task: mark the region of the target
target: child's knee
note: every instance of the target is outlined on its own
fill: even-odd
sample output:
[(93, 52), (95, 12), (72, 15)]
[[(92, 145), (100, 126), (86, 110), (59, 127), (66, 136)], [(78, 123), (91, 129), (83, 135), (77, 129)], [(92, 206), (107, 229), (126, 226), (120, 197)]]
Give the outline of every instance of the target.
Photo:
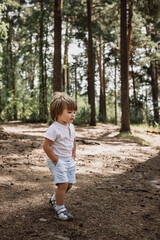
[(67, 190), (70, 190), (72, 188), (73, 184), (72, 183), (68, 183), (68, 187)]
[(60, 183), (58, 184), (57, 185), (58, 189), (60, 189), (66, 191), (68, 188), (68, 183)]

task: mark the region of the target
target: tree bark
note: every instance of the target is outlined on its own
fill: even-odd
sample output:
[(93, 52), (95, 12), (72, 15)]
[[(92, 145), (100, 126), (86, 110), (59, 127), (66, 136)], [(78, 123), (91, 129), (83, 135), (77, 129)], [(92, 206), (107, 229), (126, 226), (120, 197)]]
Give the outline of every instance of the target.
[(77, 64), (75, 64), (75, 101), (77, 104), (77, 86), (78, 88), (77, 83)]
[(29, 77), (29, 83), (31, 91), (31, 94), (30, 95), (32, 99), (34, 96), (33, 92), (34, 88), (34, 82), (35, 74), (34, 76), (35, 66), (35, 60), (33, 60), (33, 55), (32, 44), (33, 46), (32, 37), (32, 33), (30, 36), (30, 53), (31, 59), (29, 63), (31, 71), (28, 73)]
[[(157, 123), (159, 123), (159, 114), (158, 97), (158, 90), (159, 92), (158, 85), (158, 64), (156, 60), (155, 61), (151, 61), (150, 64), (149, 70), (151, 78), (152, 97), (153, 101), (154, 120)], [(147, 36), (151, 35), (151, 39), (154, 40), (154, 38), (157, 36), (153, 34), (149, 26), (149, 21), (146, 17), (146, 22), (145, 26), (146, 28)], [(151, 15), (151, 4), (150, 0), (148, 0), (148, 6), (149, 12)], [(151, 49), (149, 52), (151, 56)], [(148, 55), (148, 54), (149, 53), (145, 54)], [(157, 52), (157, 49), (156, 50)]]
[(121, 0), (121, 42), (121, 106), (122, 112), (121, 127), (121, 131), (127, 132), (125, 131), (130, 131), (130, 121), (129, 102), (129, 90), (128, 71), (128, 57), (127, 38), (127, 26), (126, 7), (127, 7), (126, 0)]
[(105, 124), (107, 120), (106, 111), (106, 86), (105, 71), (105, 55), (104, 51), (105, 51), (103, 48), (103, 95), (102, 93), (103, 97), (103, 112), (104, 120)]
[(44, 111), (46, 118), (48, 115), (47, 100), (47, 77), (48, 79), (47, 70), (47, 58), (48, 42), (48, 29), (46, 29), (46, 33), (45, 46), (45, 54), (44, 58), (45, 56), (44, 67)]
[(61, 40), (62, 16), (62, 8), (63, 0), (55, 0), (54, 9), (54, 66), (53, 83), (53, 91), (62, 91), (62, 80), (61, 63)]
[(44, 20), (44, 5), (43, 0), (41, 0), (40, 5), (41, 10), (40, 21), (40, 29), (39, 50), (39, 92), (40, 90), (39, 97), (39, 118), (41, 122), (45, 122), (47, 120), (46, 107), (46, 85), (44, 73), (45, 72), (44, 65), (44, 55), (43, 51), (44, 45), (44, 26), (43, 28)]
[(102, 38), (103, 37), (99, 36), (99, 55), (98, 52), (98, 48), (97, 51), (97, 59), (99, 67), (99, 71), (100, 83), (100, 92), (99, 109), (99, 120), (103, 122), (106, 122), (106, 105), (105, 88), (105, 79), (103, 75), (102, 62)]
[(11, 88), (13, 95), (13, 119), (16, 120), (17, 120), (17, 111), (16, 94), (16, 86), (15, 77), (15, 73), (14, 68), (15, 70), (14, 61), (14, 60), (12, 48), (12, 42), (13, 34), (12, 23), (9, 14), (8, 10), (7, 8), (6, 14), (6, 18), (9, 24), (8, 34), (7, 43), (7, 58), (8, 64), (9, 72), (7, 69), (7, 74), (8, 84), (7, 82), (8, 92)]
[(135, 79), (133, 67), (133, 63), (132, 52), (131, 55), (131, 73), (133, 85), (133, 92), (134, 102), (134, 106), (137, 106), (137, 102), (136, 89)]
[(69, 95), (70, 89), (69, 72), (68, 59), (68, 45), (69, 47), (68, 31), (69, 19), (67, 16), (66, 27), (65, 40), (64, 55), (64, 62), (63, 77), (63, 91), (67, 91), (68, 96)]
[[(114, 103), (115, 107), (115, 125), (117, 125), (117, 57), (115, 53), (115, 71), (114, 86), (114, 95), (115, 99)], [(116, 54), (116, 49), (115, 52)]]
[(91, 106), (91, 113), (90, 124), (91, 126), (95, 126), (96, 125), (95, 114), (95, 94), (94, 77), (94, 53), (93, 48), (92, 31), (92, 0), (87, 0), (87, 5), (88, 23), (88, 97), (89, 103)]
[(158, 98), (158, 64), (155, 60), (155, 62), (151, 62), (151, 67), (150, 65), (151, 71), (151, 79), (152, 93), (153, 103), (154, 117), (154, 121), (157, 123), (159, 123), (159, 113)]
[(129, 78), (129, 69), (130, 55), (131, 42), (132, 34), (132, 25), (133, 11), (133, 0), (129, 3), (129, 7), (128, 22), (128, 31), (127, 44), (128, 58), (128, 80)]

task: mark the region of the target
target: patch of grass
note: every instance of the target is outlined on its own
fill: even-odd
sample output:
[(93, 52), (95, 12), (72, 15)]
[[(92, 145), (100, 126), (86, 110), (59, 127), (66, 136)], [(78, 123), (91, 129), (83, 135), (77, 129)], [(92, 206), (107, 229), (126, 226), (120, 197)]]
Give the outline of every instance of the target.
[(158, 124), (154, 126), (152, 125), (150, 126), (146, 124), (141, 124), (135, 125), (137, 124), (133, 124), (131, 125), (131, 129), (132, 129), (136, 131), (141, 131), (139, 132), (144, 131), (151, 131), (152, 132), (153, 131), (158, 133), (159, 131), (160, 133), (160, 125)]
[(141, 145), (146, 146), (150, 145), (150, 143), (146, 141), (142, 138), (135, 136), (130, 132), (121, 132), (116, 136), (119, 138), (126, 138)]

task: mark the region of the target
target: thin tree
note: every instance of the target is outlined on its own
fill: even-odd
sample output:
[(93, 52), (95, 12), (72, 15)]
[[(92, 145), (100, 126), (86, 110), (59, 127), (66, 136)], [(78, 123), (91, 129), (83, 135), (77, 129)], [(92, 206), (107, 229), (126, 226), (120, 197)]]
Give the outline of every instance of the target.
[(44, 117), (44, 106), (43, 102), (44, 96), (44, 90), (43, 92), (44, 86), (44, 73), (43, 56), (43, 41), (44, 29), (43, 25), (44, 17), (44, 8), (43, 1), (41, 0), (40, 3), (40, 20), (39, 24), (40, 29), (39, 36), (39, 116), (41, 121), (43, 121)]
[(133, 59), (133, 55), (131, 52), (131, 73), (133, 85), (133, 92), (134, 104), (135, 108), (137, 106), (137, 102), (136, 89), (135, 76), (133, 68), (133, 63), (134, 65)]
[(129, 89), (128, 70), (128, 57), (127, 38), (127, 16), (126, 12), (127, 6), (127, 1), (125, 0), (121, 0), (121, 22), (120, 26), (121, 34), (121, 106), (122, 112), (121, 127), (121, 131), (130, 131), (130, 120), (129, 101)]
[[(13, 113), (13, 119), (16, 120), (17, 120), (17, 111), (16, 94), (16, 87), (15, 70), (15, 59), (13, 49), (13, 36), (14, 33), (13, 28), (13, 20), (11, 16), (11, 14), (9, 14), (9, 7), (8, 5), (6, 12), (6, 19), (9, 24), (8, 32), (7, 43), (7, 62), (6, 60), (7, 65), (4, 67), (8, 68), (6, 70), (6, 77), (7, 83), (6, 81), (7, 90), (10, 91), (11, 89), (13, 96), (13, 109), (12, 107)], [(9, 95), (9, 93), (6, 94)], [(8, 69), (9, 67), (9, 71)]]
[[(102, 36), (100, 34), (99, 37), (99, 52), (97, 48), (96, 54), (97, 52), (97, 58), (99, 69), (100, 85), (100, 92), (99, 109), (99, 120), (105, 123), (106, 121), (106, 104), (105, 87), (105, 79), (103, 75), (104, 71), (103, 71), (104, 69), (102, 67), (102, 62), (103, 62), (104, 62), (104, 58), (102, 61)], [(103, 56), (104, 57), (104, 54)]]
[(116, 126), (118, 121), (117, 120), (117, 49), (115, 49), (115, 69), (114, 84), (114, 96), (115, 100), (114, 98), (115, 113), (115, 124)]
[(62, 79), (61, 62), (61, 38), (62, 20), (62, 10), (63, 0), (55, 0), (54, 9), (54, 66), (53, 83), (53, 91), (62, 91)]
[[(156, 123), (160, 123), (159, 120), (159, 111), (158, 98), (159, 94), (158, 81), (158, 70), (159, 66), (158, 59), (155, 59), (151, 61), (150, 66), (151, 82), (152, 93), (153, 105), (154, 116), (154, 120)], [(153, 14), (154, 16), (153, 10), (151, 8), (151, 2), (152, 1), (148, 0), (148, 5), (149, 15)], [(151, 35), (151, 40), (152, 40), (156, 39), (158, 34), (157, 30), (156, 29), (155, 34), (151, 34), (151, 32), (150, 30), (149, 32)], [(156, 2), (154, 8), (156, 9)], [(159, 21), (157, 24), (157, 29), (158, 27)], [(158, 51), (157, 47), (155, 50)], [(159, 6), (158, 4), (158, 8), (159, 10)], [(155, 23), (154, 25), (156, 25)], [(159, 15), (159, 12), (158, 13)], [(155, 18), (156, 20), (156, 17)], [(159, 49), (159, 46), (158, 47)]]
[(40, 28), (39, 51), (39, 86), (39, 92), (40, 90), (39, 97), (39, 119), (43, 122), (45, 122), (47, 119), (47, 107), (46, 90), (46, 84), (45, 73), (44, 56), (43, 50), (44, 48), (44, 4), (43, 0), (41, 0), (40, 3), (40, 10), (41, 8), (40, 17)]
[(129, 6), (128, 21), (128, 31), (127, 40), (127, 44), (128, 60), (128, 80), (129, 78), (129, 70), (130, 54), (130, 50), (132, 35), (132, 26), (133, 10), (133, 0), (130, 2), (129, 1)]
[(103, 46), (103, 95), (102, 93), (103, 99), (103, 110), (104, 122), (108, 121), (107, 120), (106, 111), (106, 85), (105, 70), (106, 70), (105, 67), (106, 69), (105, 62), (106, 64), (105, 59), (105, 46)]
[(154, 60), (156, 61), (152, 61), (150, 65), (151, 79), (152, 94), (153, 102), (154, 118), (155, 122), (158, 123), (159, 123), (159, 113), (158, 98), (158, 61)]
[(77, 104), (77, 63), (75, 63), (75, 101)]
[(89, 103), (91, 107), (91, 113), (90, 124), (91, 126), (95, 126), (96, 125), (95, 114), (95, 94), (94, 77), (94, 54), (93, 47), (92, 30), (92, 0), (87, 0), (87, 5), (88, 23), (88, 97)]
[(69, 35), (69, 18), (67, 15), (66, 22), (66, 28), (65, 37), (64, 52), (64, 60), (63, 75), (63, 91), (66, 91), (68, 95), (69, 93), (70, 95), (70, 87), (69, 72), (68, 60), (68, 56), (69, 40), (70, 42)]

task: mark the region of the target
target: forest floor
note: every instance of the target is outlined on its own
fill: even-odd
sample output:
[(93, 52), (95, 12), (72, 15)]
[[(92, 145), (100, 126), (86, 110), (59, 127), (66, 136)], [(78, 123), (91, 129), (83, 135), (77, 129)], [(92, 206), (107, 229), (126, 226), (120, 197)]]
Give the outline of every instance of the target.
[[(0, 208), (1, 212), (0, 235), (0, 240), (33, 240), (37, 239), (44, 240), (139, 240), (160, 240), (160, 177), (160, 134), (151, 133), (143, 130), (134, 132), (134, 137), (129, 138), (124, 136), (119, 136), (119, 126), (99, 124), (95, 127), (85, 126), (76, 126), (77, 138), (77, 157), (76, 162), (77, 178), (77, 182), (70, 192), (66, 195), (66, 207), (74, 216), (74, 221), (68, 222), (63, 222), (54, 218), (54, 211), (48, 204), (49, 198), (55, 189), (53, 181), (46, 164), (45, 155), (42, 149), (42, 145), (45, 132), (47, 128), (47, 124), (26, 124), (19, 122), (12, 122), (0, 125), (0, 167), (1, 171), (0, 180)], [(136, 141), (142, 139), (146, 141)]]

